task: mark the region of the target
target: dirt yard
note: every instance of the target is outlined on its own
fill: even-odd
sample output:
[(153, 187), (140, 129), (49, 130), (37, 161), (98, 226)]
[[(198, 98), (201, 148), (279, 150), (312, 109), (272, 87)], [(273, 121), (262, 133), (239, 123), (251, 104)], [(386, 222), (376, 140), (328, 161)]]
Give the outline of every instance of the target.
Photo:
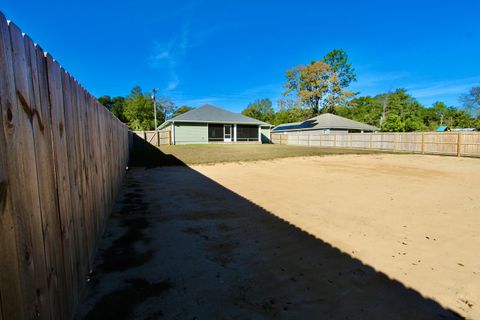
[(378, 154), (374, 155), (340, 155), (211, 165), (134, 168), (128, 173), (126, 183), (101, 245), (88, 290), (77, 319), (414, 319), (460, 318), (480, 319), (480, 197), (480, 159)]
[(196, 170), (292, 224), (395, 279), (467, 317), (480, 320), (480, 159), (451, 158), (447, 157), (403, 155), (373, 155), (369, 156), (337, 156), (317, 158), (289, 159), (251, 164), (235, 164), (195, 167)]

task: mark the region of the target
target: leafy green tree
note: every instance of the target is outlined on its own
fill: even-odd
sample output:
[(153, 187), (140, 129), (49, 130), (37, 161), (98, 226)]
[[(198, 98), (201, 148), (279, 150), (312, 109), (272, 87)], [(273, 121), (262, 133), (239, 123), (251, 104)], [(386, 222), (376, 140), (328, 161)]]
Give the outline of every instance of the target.
[(405, 128), (405, 124), (404, 122), (398, 114), (391, 113), (386, 116), (386, 120), (383, 125), (382, 130), (382, 131), (391, 132), (402, 132), (406, 131)]
[(337, 109), (336, 113), (341, 116), (357, 121), (379, 127), (380, 125), (380, 119), (382, 115), (382, 100), (379, 96), (375, 97), (366, 96), (364, 97), (357, 97), (353, 99), (349, 102), (347, 106), (340, 106), (335, 109)]
[(480, 117), (480, 86), (479, 86), (471, 88), (468, 94), (465, 94), (461, 96), (461, 100), (465, 109), (469, 111), (473, 115)]
[[(130, 94), (125, 98), (124, 107), (124, 115), (128, 123), (130, 129), (135, 130), (155, 130), (153, 99), (149, 94), (143, 93), (141, 87), (137, 86), (132, 89)], [(172, 116), (175, 106), (172, 100), (160, 96), (157, 100), (157, 124), (159, 125), (168, 118)]]
[(300, 122), (312, 117), (312, 113), (310, 109), (302, 107), (298, 100), (290, 99), (282, 99), (278, 100), (279, 110), (275, 114), (274, 118), (272, 119), (271, 124), (276, 125), (295, 122)]
[(471, 115), (467, 110), (463, 110), (453, 107), (449, 107), (446, 112), (444, 124), (450, 127), (455, 128), (467, 128), (476, 127), (477, 122)]
[(440, 120), (440, 113), (446, 110), (444, 104), (440, 103), (435, 104), (434, 107), (427, 109), (419, 103), (403, 89), (398, 89), (395, 91), (382, 94), (372, 97), (357, 97), (353, 99), (344, 107), (337, 107), (337, 113), (342, 116), (358, 121), (379, 127), (384, 131), (402, 132), (408, 131), (431, 130), (437, 128)]
[(339, 85), (343, 88), (349, 87), (350, 83), (357, 80), (355, 70), (350, 62), (348, 62), (348, 56), (345, 50), (341, 49), (334, 49), (325, 56), (322, 61), (329, 65), (332, 73), (336, 73), (339, 80)]
[(355, 70), (350, 62), (348, 62), (348, 54), (342, 49), (334, 49), (325, 56), (322, 61), (330, 67), (330, 73), (324, 77), (329, 79), (328, 93), (323, 104), (323, 112), (335, 113), (336, 107), (343, 105), (350, 98), (355, 94), (351, 91), (345, 90), (350, 84), (351, 82), (356, 81), (356, 75)]
[(124, 112), (124, 106), (125, 98), (120, 96), (115, 97), (111, 98), (111, 97), (107, 95), (99, 98), (98, 99), (99, 102), (103, 105), (110, 111), (121, 121), (125, 123), (128, 121), (125, 117)]
[(267, 122), (271, 122), (275, 116), (275, 112), (272, 106), (271, 100), (267, 98), (261, 99), (256, 100), (248, 105), (242, 112), (243, 115), (262, 121)]
[(445, 120), (448, 110), (446, 104), (440, 101), (438, 101), (433, 104), (431, 108), (424, 108), (423, 117), (423, 121), (426, 125), (427, 129), (433, 131), (441, 125), (445, 125)]
[(187, 112), (194, 109), (195, 108), (191, 107), (184, 105), (174, 110), (172, 117), (175, 117)]
[(299, 101), (304, 105), (311, 109), (313, 114), (319, 114), (320, 103), (324, 98), (328, 91), (329, 87), (329, 80), (328, 75), (330, 72), (330, 67), (325, 63), (321, 61), (317, 61), (305, 66), (300, 65), (289, 70), (287, 70), (286, 75), (287, 81), (284, 86), (288, 89), (283, 93), (286, 96), (291, 93), (296, 93)]
[(311, 109), (314, 115), (325, 112), (330, 112), (334, 113), (336, 107), (343, 104), (350, 98), (354, 96), (353, 92), (345, 90), (351, 82), (356, 80), (356, 76), (354, 70), (348, 61), (348, 57), (345, 51), (340, 49), (331, 51), (320, 61), (314, 61), (305, 66), (301, 65), (286, 71), (286, 75), (287, 81), (284, 86), (288, 90), (284, 91), (284, 95), (295, 93), (298, 99), (302, 104)]
[(385, 121), (382, 125), (382, 131), (388, 131), (407, 132), (414, 131), (425, 130), (426, 126), (423, 120), (424, 107), (419, 104), (413, 97), (408, 94), (405, 89), (397, 89), (395, 92), (388, 94), (388, 104), (386, 110), (386, 117)]
[(127, 118), (129, 128), (133, 130), (154, 130), (154, 118), (153, 101), (149, 94), (144, 94), (139, 86), (135, 86), (132, 90), (130, 94), (126, 97), (124, 107), (124, 113), (126, 120)]

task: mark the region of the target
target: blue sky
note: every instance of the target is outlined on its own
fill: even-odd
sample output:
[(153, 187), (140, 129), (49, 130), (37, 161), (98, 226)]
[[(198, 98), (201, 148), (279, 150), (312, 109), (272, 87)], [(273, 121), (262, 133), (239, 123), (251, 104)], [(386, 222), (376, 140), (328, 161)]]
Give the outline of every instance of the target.
[(127, 95), (133, 86), (139, 85), (145, 90), (159, 88), (162, 96), (170, 97), (179, 105), (187, 104), (194, 106), (210, 103), (240, 112), (251, 100), (267, 97), (275, 102), (282, 95), (285, 71), (294, 66), (321, 59), (326, 53), (335, 48), (346, 49), (357, 72), (358, 80), (351, 88), (363, 95), (371, 95), (404, 87), (422, 103), (428, 106), (439, 99), (450, 105), (459, 105), (458, 97), (475, 85), (480, 85), (480, 0), (396, 1), (249, 1), (91, 1), (59, 1), (7, 0), (0, 3), (0, 10), (54, 57), (94, 95)]

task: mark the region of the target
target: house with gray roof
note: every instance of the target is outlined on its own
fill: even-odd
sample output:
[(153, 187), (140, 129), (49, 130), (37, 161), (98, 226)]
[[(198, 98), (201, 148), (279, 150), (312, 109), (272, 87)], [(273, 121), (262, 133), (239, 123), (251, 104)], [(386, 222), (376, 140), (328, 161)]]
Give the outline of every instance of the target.
[(329, 113), (326, 113), (301, 122), (282, 124), (275, 127), (272, 131), (275, 133), (304, 131), (313, 131), (327, 133), (337, 133), (368, 132), (373, 132), (381, 130), (376, 127)]
[(178, 144), (224, 143), (270, 143), (270, 130), (273, 126), (269, 124), (243, 115), (238, 113), (234, 113), (224, 109), (207, 104), (189, 111), (166, 121), (157, 128), (162, 131), (171, 131), (171, 144)]

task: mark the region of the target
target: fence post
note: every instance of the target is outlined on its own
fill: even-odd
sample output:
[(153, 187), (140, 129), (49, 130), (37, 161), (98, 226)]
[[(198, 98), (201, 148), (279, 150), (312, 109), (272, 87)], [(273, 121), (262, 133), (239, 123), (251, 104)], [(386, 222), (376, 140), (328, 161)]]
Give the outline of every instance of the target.
[(460, 131), (457, 135), (457, 156), (460, 157), (461, 155), (461, 135)]
[(421, 137), (422, 137), (421, 144), (421, 153), (424, 154), (425, 154), (425, 134), (426, 133), (422, 132)]

